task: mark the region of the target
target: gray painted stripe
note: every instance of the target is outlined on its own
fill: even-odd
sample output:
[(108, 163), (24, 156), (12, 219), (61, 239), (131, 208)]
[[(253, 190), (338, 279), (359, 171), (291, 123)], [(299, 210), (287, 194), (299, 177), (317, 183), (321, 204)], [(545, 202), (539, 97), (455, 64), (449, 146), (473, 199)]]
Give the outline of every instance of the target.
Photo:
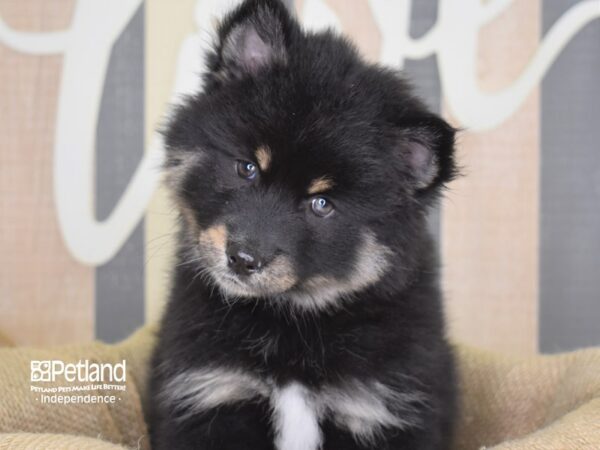
[[(431, 56), (425, 59), (406, 61), (404, 71), (417, 90), (418, 95), (422, 98), (431, 110), (437, 113), (441, 112), (441, 90), (437, 62), (435, 56)], [(412, 38), (418, 38), (427, 33), (437, 20), (438, 1), (425, 1), (413, 2), (410, 21), (410, 33)], [(437, 205), (430, 214), (429, 219), (429, 225), (431, 232), (439, 243), (441, 236), (441, 208)]]
[[(542, 117), (541, 128), (542, 161), (541, 165), (540, 294), (540, 351), (553, 352), (600, 344), (600, 128), (598, 124), (600, 116), (600, 21), (595, 21), (582, 30), (564, 50), (543, 81), (541, 92)], [(573, 4), (572, 0), (543, 1), (543, 26), (544, 32)]]
[[(142, 4), (114, 46), (109, 64), (100, 112), (97, 133), (97, 161), (96, 165), (97, 187), (96, 213), (99, 220), (106, 219), (128, 183), (144, 152), (144, 8)], [(142, 221), (114, 259), (96, 270), (95, 302), (96, 308), (95, 322), (96, 337), (107, 342), (114, 342), (125, 337), (144, 322), (144, 227)]]
[[(431, 56), (425, 59), (415, 60), (407, 60), (405, 64), (405, 71), (415, 86), (419, 95), (434, 112), (440, 112), (441, 108), (441, 89), (438, 71), (437, 62), (435, 56)], [(425, 34), (434, 26), (437, 19), (438, 1), (429, 1), (413, 2), (411, 13), (409, 33), (412, 38), (416, 39), (421, 37)]]

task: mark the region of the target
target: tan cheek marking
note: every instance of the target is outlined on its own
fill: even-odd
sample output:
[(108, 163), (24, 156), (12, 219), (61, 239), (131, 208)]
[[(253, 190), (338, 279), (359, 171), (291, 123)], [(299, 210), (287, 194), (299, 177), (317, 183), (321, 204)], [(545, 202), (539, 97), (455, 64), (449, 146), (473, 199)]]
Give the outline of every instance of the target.
[(268, 171), (271, 161), (271, 152), (269, 148), (264, 146), (262, 146), (256, 149), (255, 155), (260, 168), (264, 172)]
[(322, 193), (330, 189), (334, 186), (334, 182), (330, 178), (326, 177), (321, 177), (312, 181), (307, 191), (310, 196), (315, 194)]
[(200, 232), (200, 241), (211, 244), (215, 248), (224, 252), (227, 239), (227, 233), (225, 225), (220, 224), (211, 227), (205, 230)]
[(279, 290), (282, 291), (289, 289), (295, 285), (297, 281), (297, 278), (292, 274), (288, 273), (277, 277), (273, 284), (276, 285)]
[(279, 291), (284, 291), (294, 286), (298, 280), (295, 274), (289, 259), (285, 257), (279, 256), (268, 265), (269, 269), (265, 276), (265, 280), (270, 286), (275, 288)]

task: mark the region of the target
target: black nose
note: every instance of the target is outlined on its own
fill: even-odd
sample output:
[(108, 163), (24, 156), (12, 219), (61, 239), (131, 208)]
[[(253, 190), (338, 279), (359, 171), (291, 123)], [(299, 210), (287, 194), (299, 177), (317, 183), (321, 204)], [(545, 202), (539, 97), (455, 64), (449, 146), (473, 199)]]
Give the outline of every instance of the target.
[(263, 264), (262, 258), (255, 252), (249, 249), (246, 249), (236, 244), (228, 245), (227, 251), (228, 265), (237, 275), (247, 276), (257, 272), (262, 268)]

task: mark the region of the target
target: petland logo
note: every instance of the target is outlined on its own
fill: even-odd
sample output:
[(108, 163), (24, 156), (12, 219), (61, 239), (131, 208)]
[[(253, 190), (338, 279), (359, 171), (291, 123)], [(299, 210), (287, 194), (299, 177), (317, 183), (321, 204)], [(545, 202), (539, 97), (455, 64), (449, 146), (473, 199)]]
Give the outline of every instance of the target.
[(31, 382), (54, 382), (61, 377), (68, 382), (91, 383), (122, 383), (126, 382), (126, 360), (116, 364), (106, 363), (97, 363), (86, 360), (81, 360), (76, 363), (68, 363), (58, 360), (32, 360), (30, 363), (30, 378)]

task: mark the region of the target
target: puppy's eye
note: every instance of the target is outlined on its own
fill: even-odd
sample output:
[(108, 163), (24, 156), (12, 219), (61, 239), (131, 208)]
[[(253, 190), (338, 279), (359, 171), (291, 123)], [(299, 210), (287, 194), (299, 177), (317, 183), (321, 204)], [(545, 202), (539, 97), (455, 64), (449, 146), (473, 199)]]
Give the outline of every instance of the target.
[(247, 161), (239, 160), (241, 161), (237, 161), (236, 167), (237, 173), (240, 177), (249, 180), (251, 180), (255, 178), (258, 172), (258, 168), (254, 163)]
[(320, 217), (325, 217), (332, 213), (334, 209), (333, 205), (330, 201), (323, 197), (314, 197), (311, 201), (311, 208), (314, 214)]

